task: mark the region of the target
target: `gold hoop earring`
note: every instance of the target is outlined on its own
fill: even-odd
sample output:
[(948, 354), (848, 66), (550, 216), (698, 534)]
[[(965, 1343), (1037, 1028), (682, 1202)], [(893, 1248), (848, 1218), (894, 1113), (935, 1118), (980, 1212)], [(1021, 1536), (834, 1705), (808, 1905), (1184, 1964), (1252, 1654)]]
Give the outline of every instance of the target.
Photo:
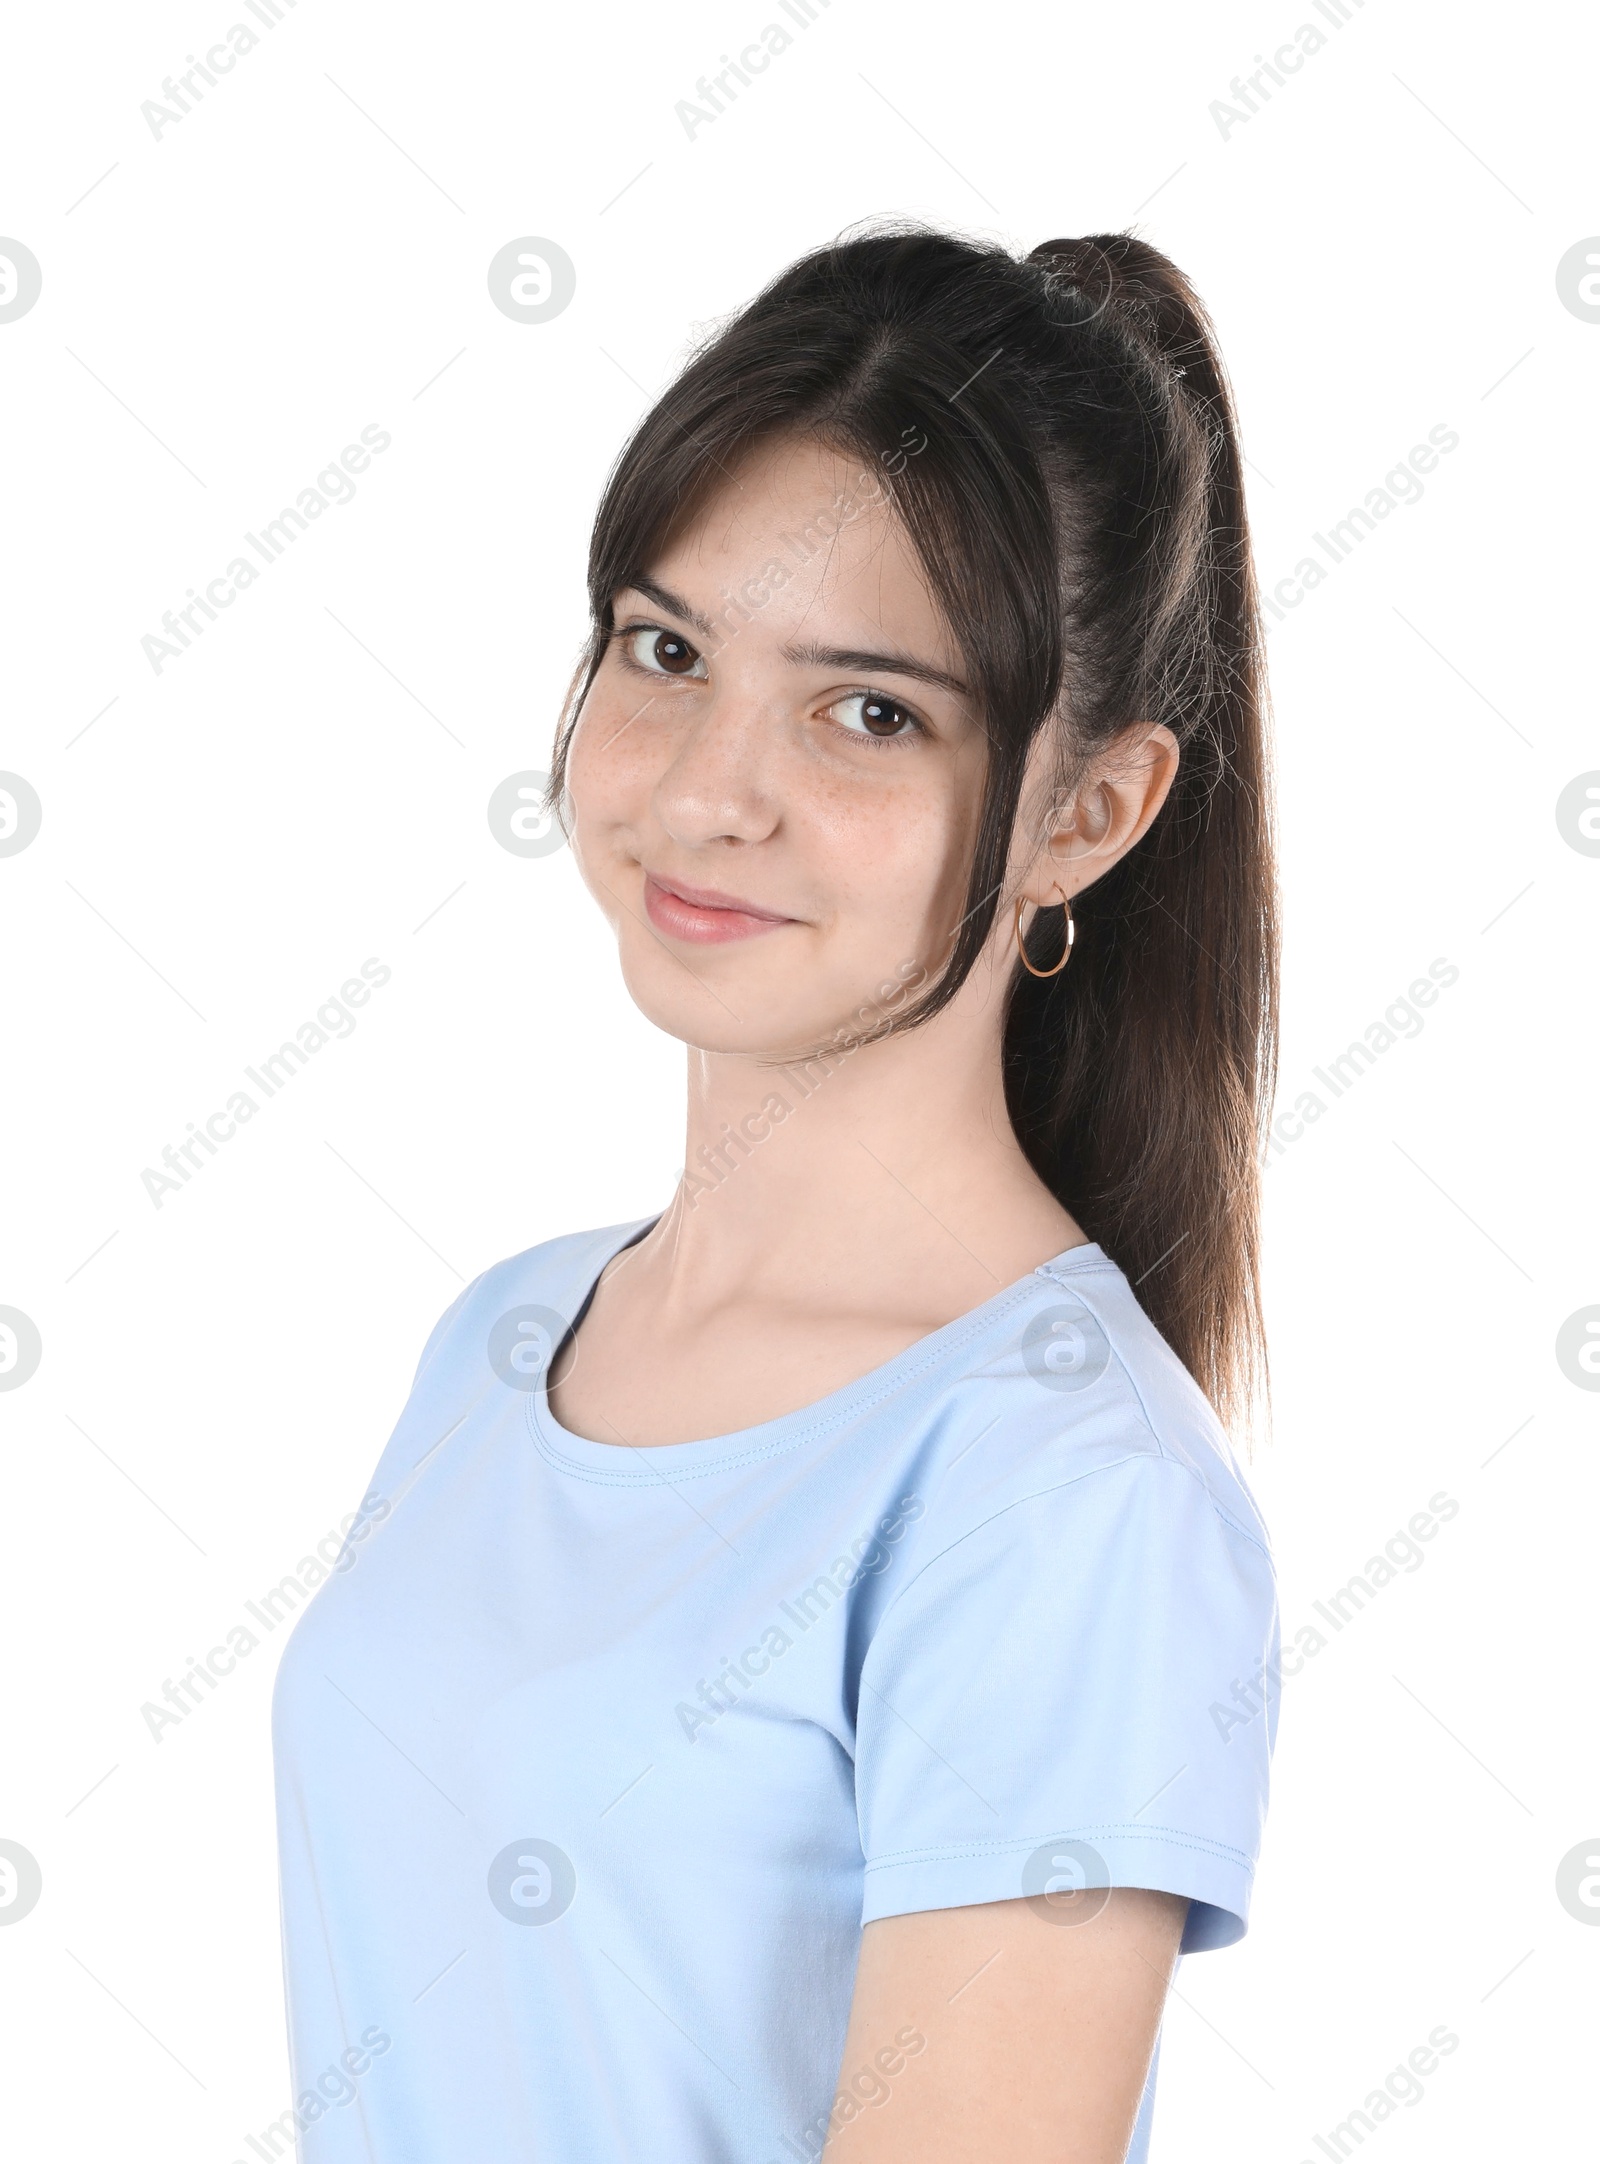
[(1062, 957), (1051, 969), (1038, 969), (1029, 960), (1023, 942), (1021, 931), (1021, 915), (1026, 902), (1026, 897), (1018, 897), (1014, 912), (1014, 939), (1019, 957), (1024, 967), (1036, 978), (1050, 978), (1060, 973), (1065, 967), (1072, 953), (1075, 935), (1075, 926), (1069, 898), (1057, 883), (1053, 890), (1061, 894), (1065, 915), (1065, 933)]

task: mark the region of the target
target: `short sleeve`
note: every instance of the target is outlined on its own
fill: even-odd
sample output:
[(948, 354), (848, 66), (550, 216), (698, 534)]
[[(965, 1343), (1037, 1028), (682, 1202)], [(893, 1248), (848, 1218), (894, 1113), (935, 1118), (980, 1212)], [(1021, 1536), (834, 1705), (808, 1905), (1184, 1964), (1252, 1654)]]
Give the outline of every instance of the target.
[(1262, 1541), (1223, 1511), (1190, 1465), (1152, 1452), (1130, 1454), (1006, 1506), (931, 1557), (883, 1611), (862, 1662), (857, 1728), (856, 1792), (866, 1876), (862, 1923), (891, 1914), (1030, 1896), (1073, 1885), (1155, 1888), (1190, 1897), (1183, 1952), (1231, 1944), (1245, 1933), (1275, 1726), (1278, 1622), (1272, 1564)]

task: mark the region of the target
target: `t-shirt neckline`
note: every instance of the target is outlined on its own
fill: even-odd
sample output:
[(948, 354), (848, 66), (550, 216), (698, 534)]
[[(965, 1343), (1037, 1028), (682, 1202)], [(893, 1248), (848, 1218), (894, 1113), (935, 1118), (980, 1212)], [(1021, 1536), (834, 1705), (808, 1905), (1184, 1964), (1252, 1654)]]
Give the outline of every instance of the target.
[[(1114, 1267), (1098, 1242), (1080, 1242), (1056, 1255), (870, 1371), (809, 1404), (769, 1420), (712, 1437), (649, 1445), (601, 1442), (568, 1431), (549, 1408), (546, 1385), (549, 1361), (526, 1399), (528, 1429), (533, 1442), (547, 1462), (574, 1475), (619, 1486), (658, 1486), (683, 1475), (719, 1471), (791, 1449), (834, 1428), (852, 1413), (899, 1390), (1031, 1295), (1040, 1282), (1092, 1267)], [(659, 1212), (623, 1226), (601, 1254), (587, 1248), (580, 1297), (567, 1308), (578, 1327), (606, 1268), (624, 1249), (640, 1241), (664, 1214)]]

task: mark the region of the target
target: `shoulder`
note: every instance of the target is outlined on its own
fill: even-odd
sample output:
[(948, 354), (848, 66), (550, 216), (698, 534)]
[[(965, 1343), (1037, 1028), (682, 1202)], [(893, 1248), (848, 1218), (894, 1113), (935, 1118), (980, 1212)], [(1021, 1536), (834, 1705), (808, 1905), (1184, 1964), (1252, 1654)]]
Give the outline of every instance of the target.
[(920, 1565), (983, 1531), (986, 1546), (1011, 1538), (1024, 1545), (1043, 1516), (1056, 1526), (1100, 1527), (1098, 1539), (1146, 1545), (1163, 1537), (1253, 1552), (1257, 1569), (1272, 1577), (1268, 1534), (1253, 1494), (1218, 1417), (1204, 1394), (1140, 1305), (1124, 1273), (1096, 1246), (1038, 1268), (972, 1350), (974, 1357), (939, 1419), (923, 1432), (915, 1471), (925, 1506), (916, 1542)]
[(1107, 1407), (1114, 1406), (1130, 1437), (1141, 1435), (1147, 1453), (1185, 1471), (1205, 1492), (1220, 1518), (1265, 1549), (1269, 1540), (1260, 1512), (1226, 1432), (1208, 1399), (1142, 1307), (1122, 1270), (1097, 1248), (1075, 1266), (1069, 1256), (1046, 1273), (1068, 1302), (1080, 1304), (1098, 1327), (1109, 1351)]

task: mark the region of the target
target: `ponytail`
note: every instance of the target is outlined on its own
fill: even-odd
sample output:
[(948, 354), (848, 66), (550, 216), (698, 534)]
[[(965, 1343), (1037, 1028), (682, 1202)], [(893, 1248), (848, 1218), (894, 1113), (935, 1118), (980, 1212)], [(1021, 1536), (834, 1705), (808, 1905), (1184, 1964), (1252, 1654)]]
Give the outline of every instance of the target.
[(1015, 977), (1004, 1034), (1008, 1100), (1019, 1138), (1038, 1174), (1131, 1278), (1147, 1311), (1225, 1416), (1241, 1412), (1266, 1375), (1260, 1299), (1259, 1168), (1275, 1073), (1278, 944), (1260, 631), (1235, 416), (1209, 322), (1187, 279), (1163, 254), (1124, 234), (1045, 243), (1029, 258), (1097, 304), (1106, 334), (1126, 341), (1151, 433), (1145, 487), (1131, 507), (1152, 522), (1136, 588), (1113, 607), (1126, 626), (1119, 687), (1107, 719), (1165, 722), (1182, 747), (1178, 773), (1161, 811), (1137, 847), (1080, 897), (1072, 962), (1058, 978)]

